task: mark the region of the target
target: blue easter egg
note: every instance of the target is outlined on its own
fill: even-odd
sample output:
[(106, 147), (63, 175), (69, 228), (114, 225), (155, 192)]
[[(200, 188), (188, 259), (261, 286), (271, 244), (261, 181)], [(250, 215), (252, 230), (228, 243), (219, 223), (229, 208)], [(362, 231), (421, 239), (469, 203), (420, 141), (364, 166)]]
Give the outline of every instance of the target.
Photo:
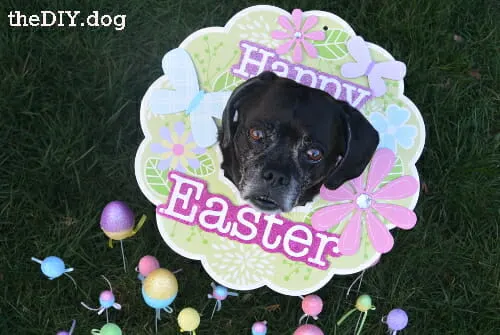
[(214, 296), (218, 299), (222, 300), (226, 298), (227, 298), (228, 293), (228, 289), (226, 287), (220, 286), (216, 286), (215, 290), (214, 291)]
[(167, 299), (156, 299), (149, 297), (145, 292), (143, 287), (141, 290), (143, 298), (146, 304), (151, 307), (155, 309), (160, 309), (168, 307), (175, 299), (177, 294), (175, 294), (171, 297)]
[(60, 276), (65, 273), (65, 265), (63, 261), (58, 257), (54, 256), (50, 256), (46, 258), (42, 262), (41, 266), (41, 270), (43, 274), (50, 278), (56, 278)]

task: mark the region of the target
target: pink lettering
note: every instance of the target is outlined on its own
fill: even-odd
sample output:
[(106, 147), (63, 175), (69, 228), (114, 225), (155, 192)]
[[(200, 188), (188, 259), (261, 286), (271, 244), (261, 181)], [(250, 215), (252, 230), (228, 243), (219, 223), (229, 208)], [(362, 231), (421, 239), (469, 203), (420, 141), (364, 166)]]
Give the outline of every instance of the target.
[(246, 205), (242, 206), (235, 206), (226, 196), (209, 193), (206, 181), (188, 176), (172, 170), (168, 176), (173, 184), (167, 202), (158, 206), (157, 213), (186, 225), (198, 225), (202, 230), (245, 244), (257, 244), (266, 252), (282, 254), (291, 260), (302, 262), (312, 267), (325, 270), (329, 267), (329, 258), (336, 258), (341, 256), (337, 246), (339, 239), (339, 235), (316, 231), (309, 225), (288, 220), (278, 215), (265, 215)]

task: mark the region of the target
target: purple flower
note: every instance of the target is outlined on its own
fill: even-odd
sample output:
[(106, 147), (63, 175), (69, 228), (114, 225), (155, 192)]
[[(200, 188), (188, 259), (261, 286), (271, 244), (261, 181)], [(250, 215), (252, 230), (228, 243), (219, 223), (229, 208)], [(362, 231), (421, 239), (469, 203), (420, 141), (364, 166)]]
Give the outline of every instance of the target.
[(172, 169), (185, 173), (188, 166), (194, 169), (198, 169), (200, 166), (200, 162), (196, 156), (204, 153), (205, 149), (197, 146), (193, 138), (192, 132), (185, 130), (184, 123), (179, 121), (174, 125), (174, 129), (173, 133), (168, 127), (162, 127), (160, 130), (160, 134), (163, 140), (159, 143), (152, 143), (151, 147), (151, 151), (157, 154), (159, 154), (161, 159), (157, 167), (160, 170)]

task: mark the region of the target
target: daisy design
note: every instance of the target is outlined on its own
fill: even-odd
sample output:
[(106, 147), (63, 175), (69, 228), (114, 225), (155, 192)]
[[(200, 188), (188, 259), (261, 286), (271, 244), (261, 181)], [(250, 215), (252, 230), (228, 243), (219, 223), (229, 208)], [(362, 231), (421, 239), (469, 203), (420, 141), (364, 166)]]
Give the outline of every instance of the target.
[(387, 148), (382, 148), (377, 150), (371, 162), (366, 179), (366, 183), (363, 182), (363, 175), (347, 183), (335, 190), (328, 190), (323, 186), (320, 191), (320, 197), (328, 201), (337, 202), (337, 204), (322, 208), (313, 214), (310, 222), (315, 230), (326, 231), (338, 224), (350, 214), (352, 215), (342, 233), (338, 245), (340, 253), (347, 256), (354, 255), (359, 250), (361, 239), (362, 223), (365, 222), (369, 239), (376, 251), (380, 253), (386, 253), (392, 249), (394, 243), (393, 238), (387, 227), (379, 218), (380, 216), (399, 228), (407, 230), (413, 228), (416, 223), (416, 214), (406, 207), (386, 202), (390, 200), (404, 199), (413, 195), (418, 191), (418, 182), (413, 176), (402, 176), (380, 187), (381, 183), (391, 170), (396, 160), (395, 154)]
[(263, 281), (261, 279), (268, 278), (273, 275), (273, 264), (277, 258), (274, 255), (266, 253), (256, 245), (248, 245), (238, 244), (230, 240), (223, 240), (221, 244), (212, 243), (213, 255), (217, 260), (211, 265), (222, 275), (224, 280), (234, 282), (240, 285), (248, 285), (253, 283)]
[(285, 43), (280, 45), (276, 50), (277, 53), (281, 55), (289, 52), (293, 48), (293, 53), (292, 58), (293, 62), (298, 63), (302, 62), (302, 46), (311, 58), (318, 58), (318, 52), (314, 45), (307, 40), (325, 40), (325, 35), (324, 31), (308, 31), (311, 29), (318, 23), (318, 17), (312, 15), (307, 17), (303, 25), (302, 26), (303, 16), (303, 12), (299, 9), (294, 9), (292, 12), (292, 20), (283, 15), (279, 16), (278, 21), (279, 25), (285, 29), (285, 31), (277, 30), (271, 32), (272, 38), (279, 40), (287, 40)]
[(174, 169), (180, 172), (186, 172), (186, 168), (198, 169), (200, 166), (200, 162), (196, 156), (204, 153), (205, 149), (197, 146), (193, 138), (192, 132), (186, 131), (184, 123), (179, 121), (174, 126), (174, 130), (172, 133), (168, 127), (162, 127), (160, 130), (160, 134), (162, 139), (161, 143), (151, 143), (151, 151), (160, 155), (160, 161), (157, 167), (159, 170)]
[(407, 110), (396, 105), (392, 104), (387, 107), (386, 112), (387, 117), (378, 112), (371, 113), (369, 117), (370, 122), (380, 135), (380, 141), (379, 148), (388, 148), (397, 153), (397, 147), (400, 146), (405, 149), (409, 149), (414, 145), (414, 141), (417, 134), (417, 128), (414, 126), (406, 124), (410, 117), (410, 112)]

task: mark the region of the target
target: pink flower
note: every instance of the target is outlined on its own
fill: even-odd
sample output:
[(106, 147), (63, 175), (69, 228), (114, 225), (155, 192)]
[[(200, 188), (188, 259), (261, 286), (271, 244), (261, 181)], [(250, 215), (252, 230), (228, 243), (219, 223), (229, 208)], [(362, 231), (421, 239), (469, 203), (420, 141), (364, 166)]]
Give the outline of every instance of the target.
[(403, 176), (391, 181), (382, 187), (378, 187), (392, 169), (396, 159), (395, 155), (390, 149), (382, 148), (377, 150), (371, 162), (366, 179), (366, 186), (363, 182), (363, 175), (347, 183), (335, 190), (328, 190), (323, 186), (319, 195), (325, 200), (337, 202), (342, 201), (349, 201), (323, 208), (314, 213), (311, 219), (312, 226), (317, 230), (326, 231), (338, 224), (351, 213), (353, 214), (343, 231), (339, 240), (338, 249), (344, 255), (353, 255), (359, 250), (362, 230), (362, 218), (366, 223), (368, 236), (375, 250), (380, 253), (386, 253), (392, 249), (394, 242), (393, 237), (383, 222), (377, 217), (376, 213), (401, 229), (412, 229), (416, 223), (416, 214), (411, 210), (401, 206), (385, 202), (383, 201), (403, 199), (413, 195), (418, 191), (418, 182), (413, 176)]
[(307, 32), (317, 24), (318, 20), (317, 16), (308, 16), (305, 21), (303, 26), (301, 28), (302, 20), (302, 16), (303, 12), (299, 9), (294, 9), (292, 12), (292, 22), (287, 17), (282, 15), (278, 17), (278, 22), (286, 31), (275, 30), (271, 32), (272, 38), (280, 40), (289, 40), (281, 45), (275, 50), (279, 55), (287, 53), (294, 46), (292, 58), (293, 62), (300, 63), (302, 60), (302, 45), (306, 52), (310, 57), (315, 58), (319, 55), (315, 47), (308, 41), (305, 39), (316, 40), (323, 40), (326, 34), (322, 31), (317, 31)]

